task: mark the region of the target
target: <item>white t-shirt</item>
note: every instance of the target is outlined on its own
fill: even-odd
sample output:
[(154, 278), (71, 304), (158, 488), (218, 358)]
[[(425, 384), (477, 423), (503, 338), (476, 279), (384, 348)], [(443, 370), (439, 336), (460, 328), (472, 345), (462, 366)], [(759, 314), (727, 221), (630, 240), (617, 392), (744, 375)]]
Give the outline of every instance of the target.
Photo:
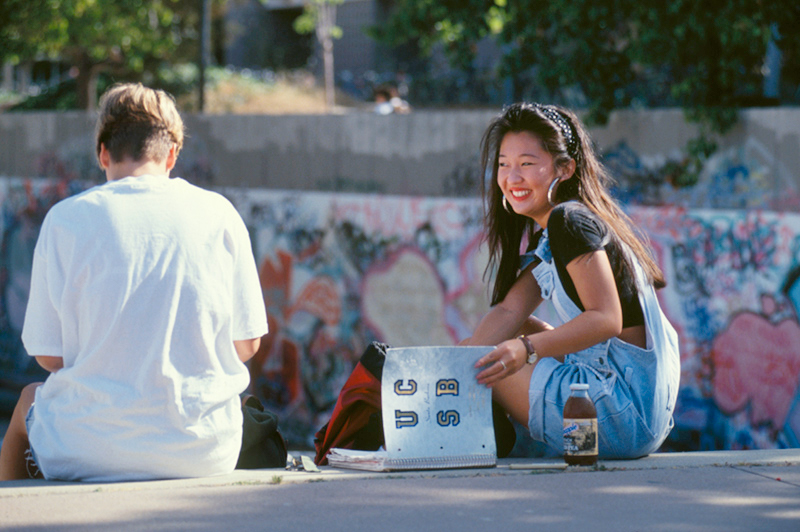
[(50, 375), (37, 391), (29, 437), (40, 468), (47, 479), (107, 481), (208, 476), (233, 471), (240, 451), (242, 418), (239, 395), (248, 385), (249, 375), (232, 342), (259, 337), (267, 332), (265, 308), (248, 232), (232, 204), (219, 194), (198, 188), (181, 179), (158, 176), (129, 177), (98, 186), (56, 204), (46, 216), (35, 248), (31, 287), (22, 336), (28, 354), (63, 357), (64, 368)]

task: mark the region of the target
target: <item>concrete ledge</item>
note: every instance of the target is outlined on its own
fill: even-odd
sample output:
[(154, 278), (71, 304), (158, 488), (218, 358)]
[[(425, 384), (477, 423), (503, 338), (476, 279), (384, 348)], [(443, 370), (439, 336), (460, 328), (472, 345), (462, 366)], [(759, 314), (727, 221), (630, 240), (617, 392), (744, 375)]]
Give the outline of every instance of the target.
[(497, 468), (485, 468), (392, 472), (372, 472), (325, 467), (319, 472), (289, 471), (281, 469), (237, 470), (230, 474), (217, 477), (152, 481), (108, 483), (94, 483), (29, 480), (0, 483), (0, 499), (13, 497), (86, 492), (132, 491), (234, 486), (291, 484), (315, 482), (375, 479), (472, 477), (506, 475), (528, 475), (534, 473), (555, 473), (651, 470), (712, 467), (779, 466), (800, 466), (800, 449), (776, 450), (687, 452), (683, 453), (658, 453), (636, 460), (604, 460), (599, 462), (597, 467), (563, 467), (561, 459), (536, 459), (516, 458), (499, 460)]

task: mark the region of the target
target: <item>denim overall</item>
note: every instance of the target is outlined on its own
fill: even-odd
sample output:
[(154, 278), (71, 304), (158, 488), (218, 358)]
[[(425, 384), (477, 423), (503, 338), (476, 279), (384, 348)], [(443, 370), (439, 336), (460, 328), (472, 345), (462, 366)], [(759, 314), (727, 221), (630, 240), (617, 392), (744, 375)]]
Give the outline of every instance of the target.
[[(638, 293), (646, 325), (647, 350), (625, 342), (616, 337), (578, 352), (567, 355), (563, 363), (549, 357), (540, 359), (533, 371), (529, 391), (529, 428), (532, 438), (546, 446), (546, 456), (563, 455), (562, 418), (564, 405), (570, 394), (571, 383), (589, 383), (589, 393), (597, 408), (599, 457), (607, 459), (637, 458), (656, 451), (667, 437), (673, 425), (673, 413), (679, 388), (680, 364), (677, 334), (662, 312), (652, 285), (648, 282), (638, 262), (634, 258)], [(582, 312), (570, 298), (561, 284), (552, 257), (546, 229), (536, 249), (522, 256), (523, 268), (537, 257), (542, 261), (532, 270), (543, 297), (551, 301), (556, 312), (563, 322), (571, 320)]]

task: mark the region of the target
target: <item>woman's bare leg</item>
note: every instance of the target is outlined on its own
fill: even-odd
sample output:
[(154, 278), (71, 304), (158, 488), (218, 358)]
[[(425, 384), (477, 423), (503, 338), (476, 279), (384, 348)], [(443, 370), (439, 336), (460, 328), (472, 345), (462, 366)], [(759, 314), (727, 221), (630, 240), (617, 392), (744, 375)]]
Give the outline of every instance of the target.
[[(517, 372), (494, 385), (493, 390), (493, 399), (502, 406), (505, 411), (516, 421), (528, 428), (529, 402), (529, 393), (530, 381), (535, 364), (525, 366)], [(528, 335), (547, 330), (554, 329), (550, 324), (534, 316), (529, 316), (517, 332), (517, 335)]]
[[(528, 426), (529, 400), (529, 387), (534, 365), (527, 365), (514, 374), (500, 381), (493, 386), (492, 397), (513, 419), (526, 427)], [(515, 335), (528, 335), (553, 329), (551, 325), (543, 320), (531, 315), (526, 320)], [(458, 345), (470, 345), (470, 337), (461, 341)]]
[(25, 453), (29, 448), (28, 434), (26, 429), (25, 420), (29, 410), (34, 401), (35, 391), (42, 383), (33, 383), (24, 387), (19, 400), (14, 410), (0, 450), (0, 481), (28, 479), (29, 475), (27, 470)]
[(529, 390), (532, 373), (534, 365), (526, 365), (522, 369), (498, 382), (492, 387), (492, 397), (514, 420), (526, 427), (528, 426), (529, 404)]

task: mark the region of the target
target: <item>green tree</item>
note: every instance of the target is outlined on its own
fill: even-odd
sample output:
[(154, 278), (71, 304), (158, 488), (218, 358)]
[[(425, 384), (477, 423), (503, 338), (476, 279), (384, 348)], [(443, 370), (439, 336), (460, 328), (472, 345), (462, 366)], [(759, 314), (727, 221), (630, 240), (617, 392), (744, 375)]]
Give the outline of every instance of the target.
[(735, 123), (737, 109), (761, 99), (767, 43), (775, 42), (782, 52), (786, 82), (797, 84), (800, 58), (800, 3), (794, 0), (712, 0), (704, 2), (693, 0), (511, 0), (397, 0), (388, 24), (374, 30), (378, 38), (393, 46), (414, 41), (424, 53), (441, 45), (455, 65), (464, 67), (472, 63), (476, 43), (487, 36), (496, 39), (503, 52), (498, 74), (513, 81), (517, 100), (523, 92), (522, 74), (532, 75), (536, 86), (546, 91), (557, 101), (568, 101), (567, 94), (581, 94), (591, 119), (603, 123), (612, 109), (633, 106), (681, 105), (690, 117), (718, 132), (725, 131)]
[[(194, 62), (198, 56), (197, 43), (199, 35), (199, 3), (195, 0), (124, 0), (116, 1), (86, 0), (4, 0), (0, 12), (0, 35), (3, 45), (0, 49), (0, 59), (16, 61), (47, 57), (68, 63), (77, 69), (78, 108), (89, 109), (95, 105), (97, 80), (100, 72), (109, 71), (119, 76), (140, 77), (147, 72), (154, 73), (163, 62), (186, 60)], [(217, 0), (218, 5), (226, 0)]]
[(0, 62), (11, 61), (15, 62), (31, 50), (35, 50), (34, 40), (24, 35), (28, 27), (40, 29), (39, 39), (44, 39), (49, 17), (43, 7), (44, 2), (37, 0), (3, 0), (0, 4)]

